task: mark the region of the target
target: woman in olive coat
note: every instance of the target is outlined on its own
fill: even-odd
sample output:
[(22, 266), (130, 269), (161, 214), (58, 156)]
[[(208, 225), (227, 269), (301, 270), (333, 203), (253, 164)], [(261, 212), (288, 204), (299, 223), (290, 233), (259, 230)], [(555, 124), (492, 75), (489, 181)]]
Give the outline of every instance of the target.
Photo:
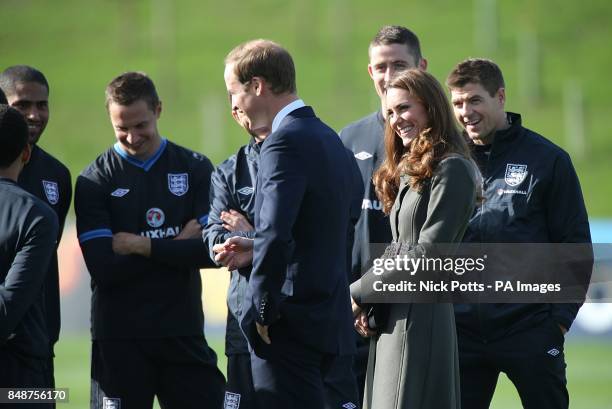
[[(386, 159), (374, 176), (377, 193), (383, 204), (383, 210), (389, 215), (394, 242), (387, 248), (385, 255), (393, 257), (397, 255), (412, 257), (432, 256), (430, 250), (435, 243), (460, 243), (479, 196), (480, 174), (470, 155), (468, 146), (456, 126), (450, 105), (441, 86), (433, 76), (420, 70), (410, 70), (401, 74), (389, 83), (386, 93), (387, 117), (385, 139)], [(452, 303), (401, 303), (375, 304), (373, 308), (383, 312), (385, 322), (375, 332), (368, 327), (367, 308), (372, 307), (367, 301), (381, 296), (373, 289), (374, 274), (372, 269), (351, 286), (356, 329), (364, 336), (372, 336), (364, 402), (364, 409), (460, 409), (459, 368), (455, 324)], [(398, 282), (406, 271), (393, 271), (388, 279)], [(380, 313), (375, 317), (380, 321)]]

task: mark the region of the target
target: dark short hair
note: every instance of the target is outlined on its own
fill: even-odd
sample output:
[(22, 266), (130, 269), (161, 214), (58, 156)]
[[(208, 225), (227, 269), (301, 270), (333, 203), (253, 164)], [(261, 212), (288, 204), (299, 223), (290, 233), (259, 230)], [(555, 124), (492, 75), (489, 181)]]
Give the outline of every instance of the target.
[(0, 104), (8, 104), (7, 98), (6, 97), (4, 93), (0, 87)]
[(374, 46), (397, 44), (402, 44), (406, 46), (409, 52), (415, 59), (415, 64), (418, 65), (422, 59), (421, 49), (419, 40), (415, 33), (405, 27), (396, 25), (388, 25), (381, 28), (370, 43), (369, 48), (369, 52)]
[(43, 73), (35, 68), (25, 65), (17, 65), (6, 68), (0, 75), (0, 87), (6, 95), (11, 95), (15, 94), (16, 88), (16, 84), (21, 83), (27, 83), (34, 82), (43, 85), (47, 90), (47, 94), (49, 91), (49, 85), (47, 80)]
[(237, 46), (225, 57), (225, 65), (234, 64), (233, 70), (238, 79), (241, 84), (247, 84), (254, 77), (262, 77), (270, 86), (271, 91), (275, 94), (290, 93), (296, 93), (296, 76), (294, 63), (290, 53), (278, 44), (268, 40), (259, 39), (246, 42)]
[(498, 65), (489, 59), (471, 58), (459, 63), (451, 72), (447, 77), (446, 84), (449, 89), (461, 88), (470, 83), (481, 84), (491, 97), (495, 95), (500, 88), (505, 88), (505, 84), (501, 70)]
[(130, 105), (139, 100), (144, 100), (150, 109), (155, 111), (159, 105), (160, 101), (153, 81), (143, 72), (126, 72), (113, 79), (106, 88), (105, 94), (106, 96), (106, 107), (108, 108), (111, 103), (115, 103), (119, 105), (126, 106)]
[(23, 151), (28, 142), (29, 134), (27, 125), (23, 116), (19, 111), (7, 105), (0, 104), (0, 168), (4, 169), (9, 167)]

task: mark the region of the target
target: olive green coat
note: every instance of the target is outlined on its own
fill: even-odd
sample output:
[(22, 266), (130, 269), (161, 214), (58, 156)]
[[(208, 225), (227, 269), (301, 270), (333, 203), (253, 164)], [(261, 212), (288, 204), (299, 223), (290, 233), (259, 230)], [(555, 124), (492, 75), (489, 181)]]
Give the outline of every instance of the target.
[[(460, 409), (459, 369), (455, 323), (452, 304), (388, 303), (388, 319), (380, 334), (372, 339), (371, 344), (363, 409)], [(480, 181), (479, 173), (474, 162), (453, 154), (439, 163), (430, 182), (420, 193), (410, 188), (407, 177), (402, 177), (398, 195), (390, 213), (390, 221), (394, 242), (412, 244), (404, 254), (417, 255), (414, 251), (430, 243), (456, 243), (461, 241), (476, 202)], [(367, 297), (373, 295), (372, 285), (367, 285), (369, 271), (362, 279), (351, 285), (351, 295), (358, 303), (367, 302)]]

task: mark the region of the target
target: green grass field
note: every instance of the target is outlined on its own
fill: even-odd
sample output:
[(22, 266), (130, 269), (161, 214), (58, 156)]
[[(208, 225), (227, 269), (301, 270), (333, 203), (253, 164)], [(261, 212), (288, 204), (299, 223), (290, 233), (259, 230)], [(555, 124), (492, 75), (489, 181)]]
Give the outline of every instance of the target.
[[(577, 409), (608, 409), (612, 407), (612, 367), (610, 359), (612, 355), (612, 342), (594, 341), (581, 341), (573, 340), (566, 344), (566, 359), (568, 363), (568, 382), (570, 397), (570, 407)], [(58, 408), (87, 409), (89, 404), (89, 368), (90, 344), (87, 336), (72, 336), (63, 337), (57, 345), (56, 350), (56, 383), (58, 387), (65, 387), (70, 389), (70, 403), (58, 405)], [(520, 401), (514, 388), (506, 377), (502, 374), (490, 409), (516, 409), (521, 407)], [(226, 361), (223, 352), (223, 340), (217, 337), (209, 339), (211, 346), (216, 350), (219, 357), (219, 366), (225, 372)]]
[[(367, 0), (259, 0), (236, 3), (189, 0), (93, 0), (85, 2), (77, 0), (2, 0), (3, 29), (0, 35), (0, 70), (12, 64), (31, 64), (45, 72), (51, 84), (51, 120), (40, 144), (65, 163), (74, 177), (114, 140), (104, 105), (104, 87), (113, 77), (128, 70), (142, 70), (152, 75), (164, 104), (159, 131), (173, 141), (206, 154), (216, 165), (248, 141), (246, 135), (232, 120), (222, 76), (224, 57), (233, 46), (251, 38), (271, 38), (289, 48), (296, 62), (299, 94), (307, 103), (313, 105), (318, 115), (336, 130), (374, 110), (379, 105), (367, 72), (367, 45), (379, 28), (386, 24), (400, 24), (412, 28), (420, 37), (424, 56), (429, 59), (428, 69), (442, 82), (455, 64), (468, 57), (487, 57), (499, 62), (505, 75), (509, 109), (523, 114), (524, 124), (570, 151), (580, 177), (590, 217), (612, 216), (612, 186), (609, 182), (612, 124), (609, 119), (612, 82), (608, 80), (612, 57), (606, 38), (612, 38), (612, 4), (607, 0), (572, 1), (568, 0), (477, 0), (466, 2), (450, 0), (417, 1), (393, 0), (374, 2)], [(585, 149), (581, 156), (572, 145), (583, 132)]]

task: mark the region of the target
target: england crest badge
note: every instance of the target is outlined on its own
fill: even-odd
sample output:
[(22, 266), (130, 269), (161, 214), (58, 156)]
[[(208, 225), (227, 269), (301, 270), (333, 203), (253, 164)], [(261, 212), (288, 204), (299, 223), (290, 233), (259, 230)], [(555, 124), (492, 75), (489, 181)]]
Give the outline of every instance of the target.
[(236, 393), (228, 392), (226, 390), (225, 395), (224, 404), (223, 408), (226, 409), (239, 409), (240, 405), (241, 395)]
[(121, 399), (119, 398), (113, 398), (103, 397), (103, 409), (121, 409)]
[(59, 188), (57, 183), (52, 181), (42, 180), (45, 195), (50, 204), (55, 205), (58, 203), (59, 199)]
[(180, 197), (187, 193), (189, 188), (188, 173), (174, 174), (168, 173), (168, 187), (170, 192), (175, 195)]
[(515, 187), (521, 184), (526, 178), (528, 173), (527, 169), (527, 165), (519, 164), (507, 164), (506, 168), (505, 177), (505, 182), (510, 186)]

